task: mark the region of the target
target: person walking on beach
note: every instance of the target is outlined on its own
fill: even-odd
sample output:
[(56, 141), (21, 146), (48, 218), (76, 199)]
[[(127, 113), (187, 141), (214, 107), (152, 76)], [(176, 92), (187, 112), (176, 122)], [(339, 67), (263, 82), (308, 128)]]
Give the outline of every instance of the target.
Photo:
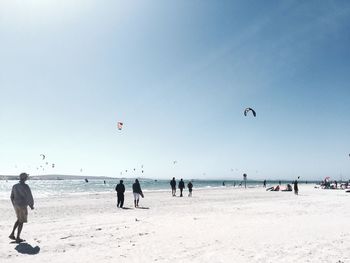
[[(16, 243), (20, 243), (25, 241), (19, 237), (23, 228), (23, 223), (27, 223), (27, 214), (28, 216), (27, 206), (29, 206), (33, 211), (34, 207), (34, 202), (30, 187), (25, 183), (28, 178), (28, 173), (21, 173), (19, 176), (20, 182), (16, 184), (12, 187), (11, 196), (10, 196), (17, 218), (17, 220), (14, 225), (11, 233), (9, 238), (16, 241)], [(17, 228), (17, 236), (14, 235)]]
[(125, 187), (123, 183), (123, 179), (122, 181), (121, 179), (119, 185), (118, 183), (115, 189), (117, 193), (117, 207), (123, 208), (124, 201), (124, 197)]
[(139, 182), (137, 178), (135, 181), (135, 182), (132, 187), (133, 191), (134, 198), (134, 202), (135, 208), (138, 207), (139, 207), (139, 201), (141, 195), (142, 199), (144, 197), (143, 193), (141, 189), (140, 183)]
[(263, 187), (266, 188), (266, 180), (264, 180), (263, 183)]
[(294, 192), (297, 196), (298, 194), (298, 182), (296, 179), (294, 182)]
[(192, 191), (193, 185), (191, 181), (189, 181), (189, 183), (187, 185), (189, 192), (188, 196), (191, 197), (192, 197)]
[(176, 196), (176, 181), (174, 176), (173, 178), (170, 182), (171, 187), (172, 191), (172, 195), (173, 197)]
[(183, 193), (182, 195), (183, 190), (185, 187), (185, 185), (183, 179), (181, 179), (178, 185), (178, 187), (180, 190), (180, 197), (183, 197)]

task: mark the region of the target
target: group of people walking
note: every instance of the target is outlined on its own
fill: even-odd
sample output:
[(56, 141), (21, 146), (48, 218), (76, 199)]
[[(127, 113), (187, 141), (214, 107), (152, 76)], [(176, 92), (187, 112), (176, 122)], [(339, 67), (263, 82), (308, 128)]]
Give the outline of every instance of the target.
[[(132, 186), (133, 193), (134, 199), (134, 204), (135, 208), (138, 207), (139, 207), (139, 203), (140, 197), (144, 197), (140, 184), (138, 179), (136, 179)], [(115, 189), (117, 193), (117, 207), (122, 208), (123, 208), (124, 202), (125, 185), (123, 184), (123, 180), (120, 180), (119, 185), (118, 183)]]
[[(173, 178), (170, 182), (171, 187), (172, 191), (172, 196), (175, 197), (176, 195), (176, 181), (174, 176)], [(185, 187), (185, 183), (182, 178), (181, 179), (178, 184), (178, 187), (180, 191), (180, 197), (183, 197), (183, 190)], [(189, 192), (188, 196), (191, 197), (192, 195), (193, 184), (190, 180), (187, 185)]]

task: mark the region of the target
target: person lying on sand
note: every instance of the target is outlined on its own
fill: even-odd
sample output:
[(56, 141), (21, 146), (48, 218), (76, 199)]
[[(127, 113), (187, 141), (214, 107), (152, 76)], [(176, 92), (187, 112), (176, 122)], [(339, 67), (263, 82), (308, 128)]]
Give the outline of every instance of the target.
[(280, 191), (280, 186), (278, 185), (275, 187), (271, 187), (266, 189), (266, 191)]

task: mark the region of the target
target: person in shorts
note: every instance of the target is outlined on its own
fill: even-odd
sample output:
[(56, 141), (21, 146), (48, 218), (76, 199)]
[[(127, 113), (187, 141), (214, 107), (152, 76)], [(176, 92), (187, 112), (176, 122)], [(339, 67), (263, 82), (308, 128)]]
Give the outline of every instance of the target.
[(141, 195), (142, 199), (144, 197), (143, 193), (141, 189), (140, 183), (139, 182), (137, 178), (135, 181), (135, 182), (132, 187), (133, 191), (134, 198), (134, 202), (135, 208), (138, 207), (139, 207), (139, 201)]
[[(20, 236), (24, 223), (27, 223), (28, 210), (27, 209), (28, 205), (33, 211), (34, 207), (34, 202), (30, 187), (25, 183), (28, 178), (28, 173), (21, 173), (19, 177), (20, 178), (20, 182), (14, 185), (12, 189), (10, 198), (14, 208), (17, 217), (17, 221), (15, 223), (12, 231), (9, 238), (14, 240), (18, 243), (25, 241), (19, 237)], [(17, 228), (17, 236), (14, 235)]]

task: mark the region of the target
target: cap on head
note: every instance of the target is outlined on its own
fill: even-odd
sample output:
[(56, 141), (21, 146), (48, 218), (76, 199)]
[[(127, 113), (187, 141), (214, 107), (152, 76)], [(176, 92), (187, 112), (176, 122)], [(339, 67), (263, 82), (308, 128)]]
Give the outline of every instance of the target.
[(23, 181), (27, 180), (27, 179), (29, 175), (30, 174), (25, 173), (21, 173), (19, 176), (20, 180)]

